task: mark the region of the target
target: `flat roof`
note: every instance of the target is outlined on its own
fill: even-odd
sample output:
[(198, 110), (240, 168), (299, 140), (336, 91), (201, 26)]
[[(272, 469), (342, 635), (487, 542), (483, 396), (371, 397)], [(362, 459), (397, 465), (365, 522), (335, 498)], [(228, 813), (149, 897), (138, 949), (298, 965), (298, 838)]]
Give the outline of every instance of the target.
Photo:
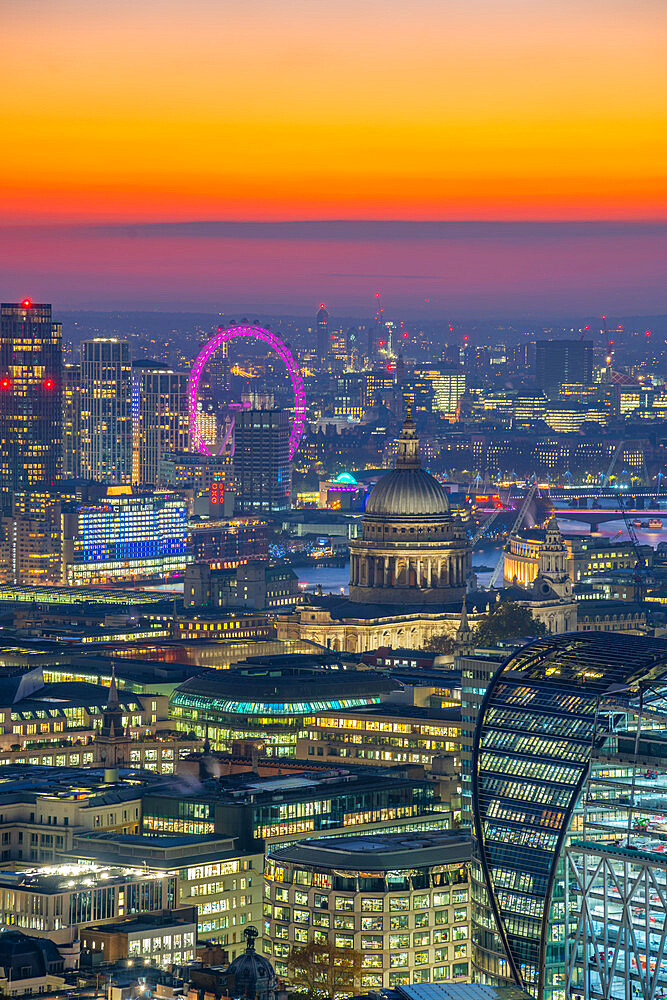
[(131, 934), (161, 930), (168, 928), (196, 927), (196, 920), (187, 920), (174, 917), (170, 915), (152, 917), (147, 914), (130, 920), (83, 927), (80, 931), (80, 936), (87, 933), (122, 933)]
[(159, 871), (144, 869), (139, 864), (132, 867), (99, 865), (92, 863), (84, 864), (62, 863), (53, 865), (44, 865), (17, 871), (0, 870), (0, 886), (17, 890), (22, 890), (45, 894), (56, 894), (86, 886), (95, 886), (116, 885), (128, 882), (153, 881), (164, 878), (166, 873)]
[(323, 868), (369, 872), (407, 871), (416, 868), (465, 863), (471, 856), (471, 837), (469, 829), (459, 829), (414, 833), (383, 834), (379, 832), (370, 836), (325, 838), (320, 840), (304, 840), (290, 846), (272, 852), (271, 859), (276, 862), (284, 862), (319, 869)]
[(193, 866), (218, 863), (243, 858), (253, 854), (260, 855), (260, 851), (252, 852), (236, 849), (234, 839), (218, 835), (204, 836), (197, 835), (178, 837), (146, 837), (134, 835), (98, 834), (93, 832), (75, 835), (73, 849), (65, 854), (71, 858), (84, 857), (104, 865), (142, 866), (147, 863), (152, 869), (168, 872)]

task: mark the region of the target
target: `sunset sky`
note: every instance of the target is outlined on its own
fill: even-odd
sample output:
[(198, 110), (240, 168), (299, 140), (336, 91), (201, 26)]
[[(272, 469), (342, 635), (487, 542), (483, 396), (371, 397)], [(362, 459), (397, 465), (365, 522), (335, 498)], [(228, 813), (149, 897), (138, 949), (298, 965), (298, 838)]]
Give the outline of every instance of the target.
[(571, 293), (573, 308), (585, 308), (589, 275), (591, 310), (608, 294), (630, 310), (660, 308), (659, 258), (665, 253), (665, 229), (653, 225), (646, 241), (620, 229), (542, 230), (514, 228), (509, 251), (496, 235), (464, 227), (441, 236), (365, 229), (301, 231), (152, 229), (149, 224), (205, 222), (460, 221), (664, 223), (667, 219), (667, 75), (664, 56), (667, 6), (662, 0), (233, 0), (0, 0), (3, 153), (0, 159), (0, 266), (7, 277), (2, 297), (48, 296), (69, 306), (215, 304), (231, 295), (250, 305), (312, 306), (311, 300), (332, 294), (334, 309), (360, 306), (384, 280), (401, 309), (427, 301), (464, 310), (477, 281), (485, 309), (501, 293), (502, 308), (535, 308)]

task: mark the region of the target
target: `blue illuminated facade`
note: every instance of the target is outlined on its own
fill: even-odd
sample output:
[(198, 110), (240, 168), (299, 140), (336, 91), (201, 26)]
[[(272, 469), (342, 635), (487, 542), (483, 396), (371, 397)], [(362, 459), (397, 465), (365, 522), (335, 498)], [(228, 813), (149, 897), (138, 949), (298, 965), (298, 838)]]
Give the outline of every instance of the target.
[(319, 664), (312, 663), (318, 657), (307, 655), (257, 657), (235, 669), (209, 672), (189, 679), (173, 693), (170, 702), (170, 714), (179, 729), (207, 736), (215, 748), (230, 752), (236, 740), (259, 739), (265, 743), (265, 753), (270, 756), (295, 756), (297, 740), (304, 727), (304, 719), (315, 712), (355, 708), (379, 703), (381, 695), (398, 686), (381, 672), (347, 669), (340, 664), (326, 662), (324, 657)]
[(111, 488), (107, 497), (98, 504), (80, 506), (76, 512), (67, 515), (64, 544), (67, 582), (75, 585), (153, 579), (170, 579), (182, 575), (188, 562), (192, 561), (187, 503), (182, 497), (171, 493), (156, 493), (133, 495), (130, 490), (116, 492)]

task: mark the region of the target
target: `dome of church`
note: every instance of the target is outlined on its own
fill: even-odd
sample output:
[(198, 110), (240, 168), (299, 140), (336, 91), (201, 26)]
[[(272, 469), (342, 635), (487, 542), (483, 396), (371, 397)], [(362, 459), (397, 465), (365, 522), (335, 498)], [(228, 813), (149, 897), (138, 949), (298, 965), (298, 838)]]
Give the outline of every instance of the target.
[(406, 469), (396, 468), (381, 478), (370, 494), (366, 509), (366, 514), (386, 516), (428, 516), (448, 514), (450, 508), (445, 490), (433, 476), (421, 469)]
[(367, 503), (366, 514), (387, 517), (448, 515), (450, 511), (447, 495), (440, 483), (431, 475), (421, 468), (415, 424), (409, 414), (404, 423), (398, 445), (398, 451), (395, 469), (384, 475), (372, 490)]

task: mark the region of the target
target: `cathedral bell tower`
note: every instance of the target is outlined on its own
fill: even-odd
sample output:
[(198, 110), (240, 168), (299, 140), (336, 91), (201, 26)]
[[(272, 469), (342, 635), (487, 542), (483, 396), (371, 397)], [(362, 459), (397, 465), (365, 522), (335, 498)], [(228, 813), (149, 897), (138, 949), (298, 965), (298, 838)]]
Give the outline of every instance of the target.
[(538, 560), (538, 573), (533, 585), (533, 590), (538, 597), (547, 597), (550, 593), (556, 596), (566, 598), (572, 595), (572, 582), (567, 570), (568, 553), (563, 540), (556, 518), (552, 515), (546, 527), (544, 544), (539, 551)]

